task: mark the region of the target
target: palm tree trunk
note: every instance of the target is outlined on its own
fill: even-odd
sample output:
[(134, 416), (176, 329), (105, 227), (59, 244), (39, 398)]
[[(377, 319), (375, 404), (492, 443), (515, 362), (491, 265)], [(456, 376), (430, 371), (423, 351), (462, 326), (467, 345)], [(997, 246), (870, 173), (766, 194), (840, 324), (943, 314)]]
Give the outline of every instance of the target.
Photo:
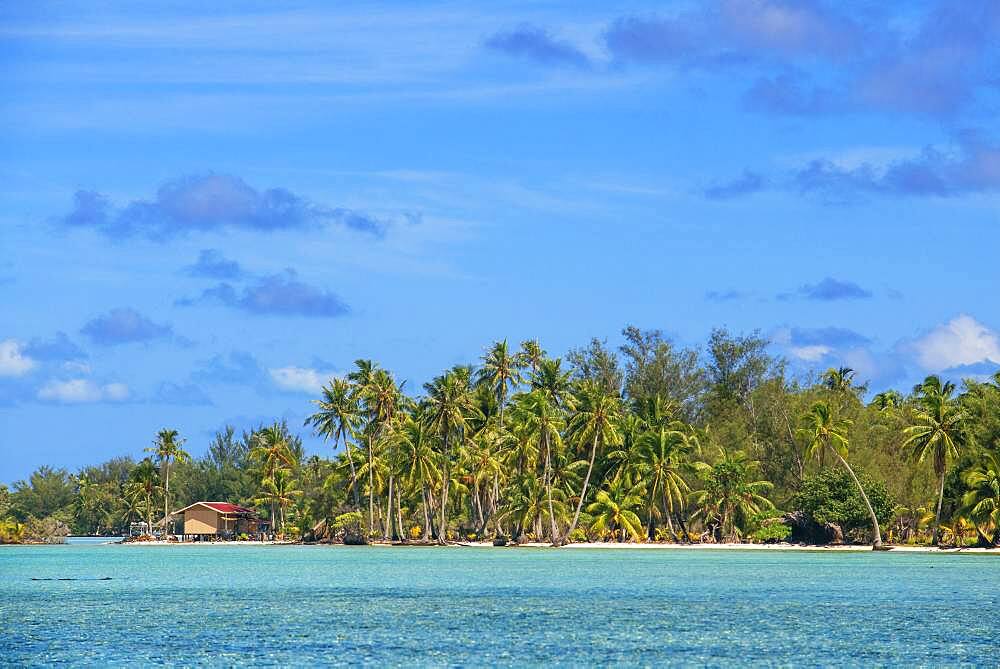
[(165, 462), (165, 481), (164, 504), (163, 533), (160, 539), (165, 539), (168, 533), (167, 522), (168, 510), (169, 506), (168, 502), (169, 498), (169, 462)]
[(869, 513), (873, 528), (874, 534), (873, 550), (881, 550), (883, 547), (879, 523), (868, 497), (855, 473), (846, 460), (836, 450), (830, 447), (841, 463), (846, 469), (855, 483), (860, 493)]
[(429, 509), (428, 506), (428, 498), (426, 485), (422, 480), (421, 484), (422, 504), (424, 519), (424, 540), (430, 540), (432, 536)]
[(441, 505), (441, 524), (439, 530), (438, 543), (442, 545), (446, 544), (447, 538), (447, 513), (448, 491), (450, 480), (450, 459), (448, 435), (446, 430), (444, 437), (445, 470), (442, 484)]
[(936, 546), (939, 544), (941, 533), (941, 516), (946, 472), (943, 468), (940, 476), (939, 493), (939, 497), (936, 510), (935, 521), (935, 528), (934, 535), (932, 539), (932, 545)]
[(547, 497), (551, 528), (551, 542), (555, 544), (558, 540), (558, 532), (554, 515), (552, 496), (552, 489), (550, 477), (550, 472), (551, 468), (550, 463), (551, 450), (549, 444), (549, 439), (544, 436), (546, 453), (544, 479), (547, 492)]
[(577, 525), (584, 500), (586, 495), (596, 456), (596, 452), (598, 444), (598, 434), (595, 432), (592, 444), (587, 473), (582, 488), (581, 494), (574, 515), (572, 522), (565, 538), (562, 543), (566, 543)]
[(373, 482), (374, 480), (372, 442), (371, 436), (369, 434), (368, 441), (368, 452), (369, 468), (368, 472), (369, 484), (369, 526), (368, 530), (369, 536), (374, 529), (374, 505)]
[(394, 477), (390, 475), (388, 483), (388, 490), (386, 512), (386, 521), (384, 529), (384, 540), (389, 541), (393, 532), (392, 529), (392, 519), (393, 515), (392, 510)]
[(345, 434), (344, 439), (345, 448), (348, 454), (351, 474), (351, 487), (356, 508), (360, 506), (360, 504), (357, 475), (353, 459), (353, 452), (349, 442)]

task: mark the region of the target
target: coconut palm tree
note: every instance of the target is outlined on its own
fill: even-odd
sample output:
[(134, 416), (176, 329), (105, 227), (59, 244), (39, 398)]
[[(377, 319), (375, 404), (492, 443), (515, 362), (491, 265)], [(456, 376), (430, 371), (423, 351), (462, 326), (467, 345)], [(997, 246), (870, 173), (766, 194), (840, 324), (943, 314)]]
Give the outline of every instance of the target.
[(464, 439), (464, 432), (468, 419), (477, 412), (470, 386), (470, 376), (464, 368), (454, 369), (426, 384), (428, 410), (427, 415), (428, 424), (441, 440), (442, 447), (443, 475), (440, 508), (440, 524), (438, 541), (442, 544), (446, 543), (447, 535), (447, 516), (449, 493), (451, 483), (452, 447), (457, 439), (460, 444)]
[(685, 495), (691, 490), (682, 473), (693, 468), (688, 459), (693, 450), (692, 443), (680, 429), (681, 424), (675, 422), (673, 430), (661, 425), (657, 430), (644, 433), (639, 437), (637, 467), (643, 479), (648, 482), (648, 537), (654, 539), (655, 502), (660, 501), (660, 511), (667, 521), (669, 530), (676, 538), (672, 518), (675, 512), (683, 503)]
[(904, 447), (910, 449), (919, 463), (930, 459), (939, 482), (938, 499), (935, 517), (935, 529), (932, 544), (937, 545), (940, 539), (941, 512), (943, 503), (945, 479), (949, 461), (958, 457), (963, 440), (963, 433), (966, 413), (952, 397), (954, 384), (942, 382), (937, 376), (930, 376), (918, 388), (918, 408), (913, 409), (912, 424), (903, 431), (907, 435)]
[(892, 409), (902, 407), (904, 399), (901, 393), (895, 390), (888, 390), (875, 395), (872, 400), (871, 405), (876, 407), (881, 411), (888, 411)]
[(190, 455), (182, 448), (186, 440), (180, 438), (177, 430), (164, 428), (159, 431), (152, 447), (144, 449), (155, 454), (163, 474), (164, 488), (163, 539), (168, 533), (169, 497), (170, 468), (172, 463), (190, 461)]
[(351, 383), (344, 379), (336, 378), (322, 388), (322, 399), (311, 401), (318, 407), (318, 411), (309, 416), (304, 425), (311, 425), (317, 434), (323, 436), (324, 440), (333, 438), (335, 451), (343, 440), (349, 463), (351, 475), (351, 489), (353, 493), (355, 507), (360, 506), (359, 492), (353, 451), (349, 437), (353, 438), (360, 420), (360, 411), (358, 399), (353, 390)]
[(642, 523), (636, 511), (642, 508), (644, 501), (645, 487), (642, 482), (633, 484), (629, 476), (624, 476), (607, 482), (604, 488), (598, 491), (594, 502), (587, 506), (587, 511), (593, 519), (589, 530), (599, 536), (610, 535), (613, 540), (625, 541), (629, 539), (636, 541), (642, 541)]
[(826, 450), (831, 451), (852, 478), (869, 513), (874, 533), (873, 550), (882, 550), (882, 539), (878, 519), (867, 495), (856, 474), (847, 461), (849, 446), (847, 430), (851, 424), (850, 419), (836, 419), (828, 404), (824, 402), (816, 402), (803, 418), (799, 433), (807, 441), (807, 457), (818, 457)]
[(303, 491), (297, 488), (298, 482), (294, 480), (291, 468), (279, 467), (273, 471), (271, 475), (263, 479), (261, 483), (261, 492), (255, 502), (259, 504), (269, 504), (272, 508), (276, 506), (280, 511), (277, 533), (282, 535), (285, 522), (286, 510), (296, 499), (302, 495)]
[(144, 508), (148, 532), (152, 532), (153, 522), (153, 499), (159, 490), (160, 478), (156, 468), (151, 459), (145, 458), (130, 470), (128, 481), (123, 489), (126, 500), (130, 509), (137, 509)]
[(545, 489), (549, 507), (550, 538), (553, 543), (559, 539), (559, 534), (554, 502), (552, 466), (555, 449), (562, 448), (562, 431), (565, 426), (565, 421), (561, 410), (554, 400), (554, 395), (540, 389), (536, 389), (529, 393), (523, 393), (517, 396), (514, 407), (518, 422), (522, 425), (522, 429), (536, 442), (539, 453), (543, 459), (542, 483)]
[(546, 353), (541, 347), (537, 340), (525, 340), (520, 343), (520, 349), (517, 355), (517, 363), (520, 368), (530, 370), (529, 377), (534, 375), (540, 363), (545, 357)]
[(510, 353), (506, 339), (494, 343), (482, 359), (482, 366), (477, 374), (477, 382), (488, 387), (493, 393), (497, 403), (499, 423), (501, 430), (503, 428), (505, 407), (509, 389), (520, 382), (517, 356)]
[(693, 493), (694, 500), (701, 505), (700, 511), (707, 519), (717, 519), (723, 540), (734, 541), (739, 539), (750, 518), (764, 511), (773, 509), (774, 505), (767, 499), (766, 494), (773, 486), (768, 480), (754, 480), (754, 473), (760, 465), (740, 450), (729, 451), (719, 446), (719, 459), (716, 463), (697, 462), (694, 467), (701, 473), (705, 483), (705, 489)]
[(853, 380), (856, 372), (851, 368), (847, 367), (841, 367), (839, 368), (829, 368), (822, 376), (822, 383), (830, 391), (842, 393), (849, 393), (853, 391)]
[[(250, 460), (256, 463), (260, 474), (261, 486), (266, 481), (273, 478), (278, 469), (291, 468), (297, 463), (283, 425), (278, 422), (252, 433), (251, 440)], [(276, 528), (276, 507), (272, 501), (270, 508), (271, 527)]]
[(587, 471), (576, 508), (566, 538), (575, 530), (583, 506), (598, 450), (608, 443), (617, 443), (619, 439), (617, 425), (621, 418), (622, 412), (621, 401), (617, 394), (610, 393), (604, 385), (588, 380), (580, 383), (576, 396), (577, 398), (575, 412), (568, 425), (570, 435), (582, 443), (588, 443), (590, 447)]
[(432, 446), (432, 434), (419, 410), (412, 414), (408, 414), (399, 430), (398, 436), (400, 449), (403, 460), (404, 484), (412, 491), (419, 491), (424, 520), (424, 530), (423, 535), (426, 539), (434, 536), (432, 524), (434, 488), (441, 477), (437, 454)]
[(987, 543), (994, 546), (1000, 543), (1000, 457), (996, 452), (984, 451), (979, 461), (964, 473), (963, 480), (969, 490), (963, 497), (963, 504), (969, 515), (976, 523), (978, 528), (985, 527), (990, 534)]

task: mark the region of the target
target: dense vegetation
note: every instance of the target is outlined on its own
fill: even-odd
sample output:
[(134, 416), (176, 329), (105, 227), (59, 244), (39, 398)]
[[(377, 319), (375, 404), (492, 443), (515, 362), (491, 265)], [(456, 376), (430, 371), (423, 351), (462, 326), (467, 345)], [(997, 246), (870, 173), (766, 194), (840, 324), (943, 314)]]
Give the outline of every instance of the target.
[(121, 534), (131, 520), (159, 521), (165, 510), (200, 500), (226, 500), (256, 507), (286, 536), (306, 536), (319, 520), (336, 531), (387, 539), (447, 540), (498, 537), (559, 543), (582, 540), (764, 541), (785, 539), (805, 522), (850, 540), (994, 545), (1000, 540), (1000, 373), (988, 384), (967, 380), (961, 391), (932, 375), (907, 395), (882, 391), (866, 404), (867, 387), (855, 384), (852, 369), (832, 369), (814, 379), (793, 380), (762, 337), (715, 330), (703, 351), (679, 349), (657, 332), (629, 327), (617, 352), (598, 339), (560, 359), (548, 356), (536, 341), (525, 341), (516, 352), (505, 341), (494, 343), (476, 365), (454, 367), (426, 384), (420, 397), (408, 396), (393, 374), (370, 361), (358, 360), (348, 377), (329, 381), (306, 424), (329, 442), (332, 457), (304, 456), (301, 440), (282, 422), (237, 435), (231, 427), (216, 435), (201, 458), (190, 458), (177, 431), (161, 430), (143, 461), (120, 458), (75, 473), (43, 467), (9, 490), (0, 485), (0, 541), (50, 537), (62, 527), (80, 534)]

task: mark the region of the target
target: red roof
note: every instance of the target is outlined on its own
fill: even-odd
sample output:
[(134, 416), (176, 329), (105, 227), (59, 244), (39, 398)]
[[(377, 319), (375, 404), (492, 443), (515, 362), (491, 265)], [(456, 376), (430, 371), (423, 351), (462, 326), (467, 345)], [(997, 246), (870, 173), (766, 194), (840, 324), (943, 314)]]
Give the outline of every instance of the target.
[(255, 513), (251, 510), (231, 503), (215, 502), (203, 502), (203, 504), (223, 513)]

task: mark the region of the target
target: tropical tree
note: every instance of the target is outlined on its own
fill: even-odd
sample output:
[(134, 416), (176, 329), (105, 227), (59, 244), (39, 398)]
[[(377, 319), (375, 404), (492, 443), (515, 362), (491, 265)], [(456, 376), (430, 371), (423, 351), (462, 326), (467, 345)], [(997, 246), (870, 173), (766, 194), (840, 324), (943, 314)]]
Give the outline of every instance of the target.
[(502, 430), (504, 419), (504, 410), (507, 400), (508, 390), (520, 382), (520, 376), (518, 368), (518, 356), (510, 353), (506, 339), (494, 343), (487, 353), (482, 357), (482, 366), (477, 375), (477, 382), (489, 388), (493, 393), (497, 403), (499, 414), (499, 425)]
[(649, 538), (655, 538), (654, 521), (656, 514), (656, 502), (660, 503), (660, 513), (666, 520), (670, 532), (676, 536), (672, 518), (677, 510), (683, 505), (684, 499), (690, 488), (683, 475), (685, 471), (692, 469), (688, 459), (693, 450), (692, 441), (679, 428), (681, 424), (675, 424), (675, 430), (662, 425), (657, 430), (644, 433), (639, 437), (637, 467), (643, 479), (647, 482), (649, 490), (647, 516)]
[(167, 537), (168, 530), (167, 526), (169, 513), (170, 473), (171, 464), (175, 462), (182, 463), (190, 460), (190, 456), (183, 448), (185, 440), (180, 438), (177, 430), (164, 428), (159, 431), (152, 447), (144, 450), (154, 453), (160, 465), (164, 482), (164, 513), (163, 517), (164, 531), (163, 538)]
[(933, 545), (938, 545), (941, 532), (941, 514), (944, 495), (945, 479), (949, 461), (958, 457), (963, 438), (965, 412), (952, 397), (954, 385), (949, 382), (943, 383), (937, 376), (929, 376), (918, 388), (917, 407), (913, 410), (912, 425), (904, 429), (906, 436), (904, 446), (912, 451), (918, 461), (931, 460), (934, 472), (939, 481)]
[(428, 410), (427, 415), (428, 424), (441, 440), (442, 447), (443, 475), (439, 510), (440, 514), (439, 543), (444, 544), (447, 539), (447, 516), (453, 454), (452, 447), (456, 439), (461, 443), (468, 420), (477, 410), (473, 401), (467, 370), (460, 368), (454, 369), (426, 384)]
[[(297, 463), (284, 426), (277, 422), (254, 433), (251, 438), (252, 447), (250, 451), (250, 459), (257, 464), (260, 477), (260, 486), (264, 486), (266, 481), (273, 480), (277, 471), (281, 469), (290, 469)], [(276, 528), (276, 511), (275, 499), (271, 498), (269, 503), (270, 509), (271, 527)]]
[(587, 507), (587, 511), (592, 517), (590, 531), (599, 536), (610, 536), (614, 540), (625, 541), (629, 539), (636, 541), (642, 541), (642, 523), (636, 511), (641, 509), (644, 503), (645, 485), (641, 482), (633, 483), (628, 475), (606, 482), (605, 487), (598, 491), (593, 502)]
[(156, 494), (160, 489), (160, 477), (154, 464), (149, 458), (145, 458), (131, 470), (128, 481), (123, 488), (128, 510), (141, 510), (145, 512), (145, 519), (148, 531), (152, 532), (153, 524), (153, 501)]
[(570, 435), (581, 442), (589, 444), (590, 450), (587, 470), (577, 504), (566, 538), (575, 530), (583, 505), (599, 448), (609, 443), (617, 443), (619, 437), (617, 426), (622, 414), (622, 406), (619, 396), (609, 391), (604, 385), (592, 380), (586, 380), (580, 383), (576, 396), (575, 412), (568, 426)]
[(297, 488), (298, 483), (293, 477), (292, 469), (284, 467), (278, 467), (261, 481), (261, 493), (255, 501), (260, 504), (266, 504), (279, 509), (279, 523), (277, 529), (279, 535), (283, 533), (287, 508), (299, 497), (303, 494), (302, 490)]
[(765, 494), (774, 486), (767, 480), (754, 480), (754, 474), (760, 464), (750, 458), (741, 450), (729, 451), (719, 446), (719, 460), (714, 463), (698, 462), (693, 465), (702, 476), (705, 483), (704, 489), (695, 492), (692, 497), (701, 507), (698, 511), (706, 517), (706, 521), (715, 520), (719, 522), (719, 530), (724, 541), (737, 541), (747, 529), (752, 518), (775, 507)]
[(803, 417), (799, 433), (807, 441), (806, 457), (819, 458), (824, 451), (829, 450), (847, 471), (854, 482), (869, 514), (874, 535), (873, 550), (883, 549), (879, 522), (868, 496), (853, 469), (848, 462), (849, 442), (846, 432), (852, 421), (846, 419), (837, 419), (826, 402), (816, 402)]
[(994, 452), (987, 451), (982, 454), (980, 460), (963, 474), (963, 481), (969, 489), (963, 497), (963, 504), (969, 515), (981, 531), (990, 532), (987, 543), (994, 546), (1000, 543), (1000, 456)]
[(360, 506), (357, 474), (351, 442), (360, 420), (360, 413), (358, 399), (353, 390), (351, 383), (344, 379), (336, 378), (322, 388), (322, 399), (312, 401), (319, 409), (305, 420), (305, 424), (313, 426), (314, 430), (325, 439), (332, 439), (334, 450), (343, 442), (350, 468), (351, 478), (351, 490), (353, 494), (355, 507)]

